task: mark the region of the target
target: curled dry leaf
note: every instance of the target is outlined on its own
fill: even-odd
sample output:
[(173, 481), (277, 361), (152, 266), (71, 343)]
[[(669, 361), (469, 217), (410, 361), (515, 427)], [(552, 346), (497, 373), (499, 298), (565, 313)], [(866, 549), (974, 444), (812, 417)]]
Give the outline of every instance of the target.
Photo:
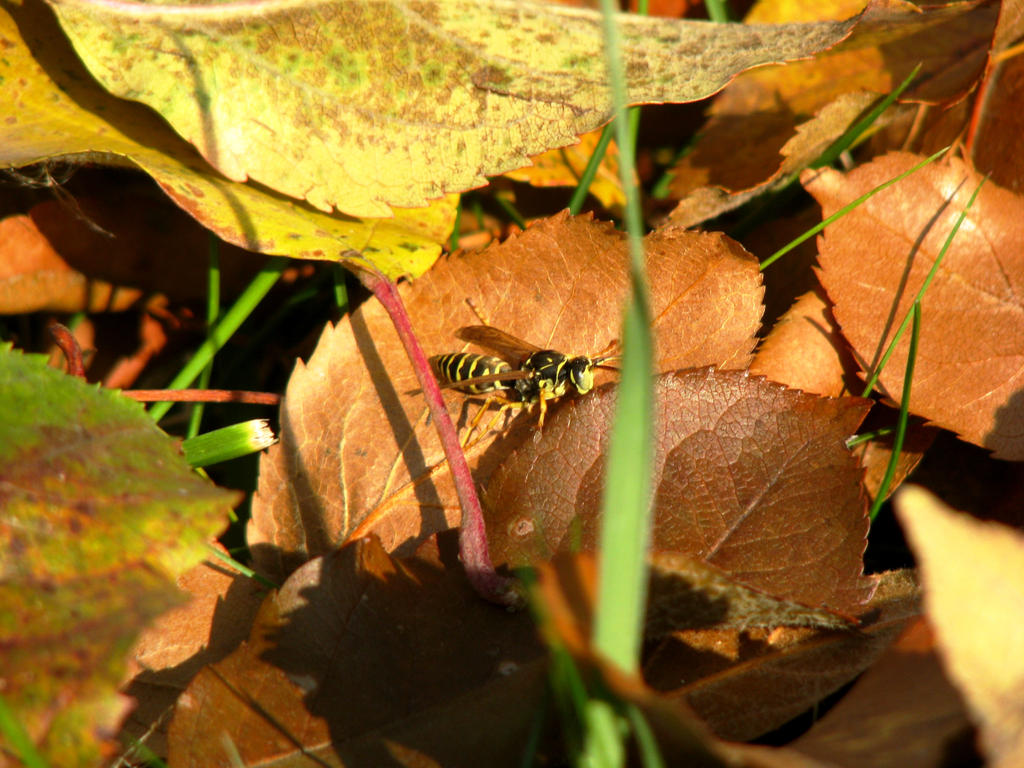
[[(1024, 459), (1024, 399), (1020, 394), (1024, 368), (1024, 224), (1024, 199), (988, 182), (981, 191), (923, 299), (922, 326), (909, 410), (1006, 459)], [(878, 194), (825, 229), (819, 243), (820, 279), (834, 305), (834, 313), (862, 368), (872, 371), (903, 320), (956, 220), (982, 178), (956, 159), (943, 163), (931, 165)], [(824, 217), (907, 169), (922, 159), (905, 153), (891, 153), (845, 175), (831, 170), (805, 174), (805, 187), (821, 204)], [(881, 387), (895, 402), (901, 399), (910, 336), (907, 332), (881, 375)]]
[(982, 744), (990, 765), (1005, 768), (1024, 765), (1024, 569), (1024, 536), (1018, 531), (996, 523), (983, 522), (952, 510), (920, 487), (909, 486), (896, 497), (897, 514), (920, 565), (926, 613), (936, 634), (939, 653), (949, 676), (964, 697), (974, 721), (980, 726)]
[(918, 589), (909, 571), (879, 574), (877, 591), (861, 609), (863, 621), (855, 632), (838, 632), (825, 629), (791, 628), (736, 630), (688, 630), (677, 632), (648, 650), (643, 665), (644, 679), (667, 697), (684, 702), (704, 720), (719, 737), (736, 740), (749, 740), (781, 726), (871, 666), (919, 609)]
[[(337, 327), (326, 329), (309, 363), (298, 366), (287, 390), (281, 417), (281, 442), (263, 457), (248, 539), (259, 567), (278, 578), (317, 554), (326, 553), (348, 538), (375, 531), (388, 551), (411, 545), (436, 531), (459, 524), (459, 509), (442, 451), (417, 388), (414, 372), (384, 311), (374, 302), (368, 302)], [(465, 302), (470, 298), (493, 325), (540, 346), (578, 353), (596, 353), (618, 336), (622, 304), (628, 287), (625, 237), (607, 224), (560, 214), (482, 252), (450, 257), (402, 292), (416, 333), (429, 355), (460, 349), (454, 331), (479, 322)], [(740, 369), (749, 363), (761, 312), (761, 283), (756, 261), (737, 244), (724, 236), (671, 229), (649, 235), (646, 241), (659, 371), (714, 364)], [(511, 434), (497, 446), (490, 434), (472, 448), (470, 459), (477, 481), (484, 484), (511, 446), (533, 434), (536, 417), (521, 413), (511, 424)], [(450, 410), (461, 427), (471, 420), (481, 401), (451, 392)]]
[[(672, 195), (682, 201), (669, 218), (673, 223), (690, 226), (734, 208), (809, 165), (858, 118), (872, 100), (895, 89), (919, 64), (922, 68), (916, 84), (901, 97), (905, 100), (948, 103), (959, 99), (973, 87), (984, 68), (996, 16), (996, 5), (988, 2), (965, 2), (924, 10), (908, 2), (872, 2), (849, 37), (812, 59), (742, 73), (712, 101), (709, 120), (694, 148), (673, 170)], [(746, 21), (758, 23), (843, 17), (862, 10), (863, 1), (802, 4), (763, 2), (753, 8)]]
[[(871, 595), (873, 581), (861, 574), (868, 524), (859, 466), (845, 446), (871, 405), (858, 398), (828, 399), (802, 393), (740, 372), (705, 369), (662, 375), (657, 383), (658, 417), (654, 471), (655, 515), (652, 548), (702, 558), (739, 582), (776, 597), (854, 614)], [(539, 439), (525, 443), (496, 471), (485, 492), (492, 554), (497, 562), (528, 563), (572, 547), (594, 549), (598, 532), (607, 428), (614, 410), (614, 391), (606, 389), (568, 405), (552, 418)]]
[(697, 146), (672, 169), (673, 181), (669, 192), (680, 201), (668, 216), (668, 221), (679, 226), (691, 227), (734, 209), (767, 192), (778, 189), (792, 182), (792, 175), (809, 166), (858, 119), (877, 97), (868, 91), (840, 95), (802, 123), (794, 124), (794, 116), (788, 112), (769, 112), (713, 115), (700, 136), (714, 137), (708, 141), (698, 141)]
[(386, 765), (518, 765), (545, 683), (546, 657), (528, 614), (503, 611), (480, 600), (467, 582), (454, 554), (454, 538), (407, 560), (392, 559), (373, 536), (305, 564), (261, 607), (248, 642), (223, 660), (201, 671), (180, 699), (168, 736), (170, 765), (219, 766), (232, 763), (232, 748), (245, 764)]
[(967, 144), (974, 166), (979, 172), (987, 174), (999, 185), (1018, 192), (1024, 183), (1024, 156), (1018, 151), (1020, 135), (1024, 132), (1024, 113), (1018, 108), (1024, 95), (1024, 60), (1013, 47), (1024, 34), (1024, 15), (1015, 3), (1000, 3), (998, 20), (992, 44), (986, 76), (979, 89), (977, 122)]
[[(644, 682), (661, 693), (664, 701), (685, 704), (687, 713), (695, 710), (720, 737), (748, 740), (780, 726), (870, 666), (919, 609), (918, 588), (910, 571), (882, 573), (875, 596), (862, 608), (863, 621), (855, 633), (834, 631), (850, 626), (834, 614), (793, 605), (744, 588), (704, 564), (674, 555), (656, 555), (648, 616), (658, 622), (665, 612), (655, 604), (666, 598), (664, 579), (677, 583), (681, 578), (713, 585), (703, 606), (694, 606), (700, 593), (698, 588), (689, 604), (697, 609), (687, 620), (693, 626), (704, 621), (708, 627), (736, 608), (731, 618), (739, 620), (744, 607), (753, 608), (754, 622), (805, 627), (769, 630), (740, 626), (740, 620), (727, 628), (677, 628), (659, 639), (649, 635), (642, 666)], [(593, 665), (597, 656), (590, 643), (592, 619), (597, 589), (597, 566), (591, 553), (562, 553), (537, 567), (542, 632), (556, 637), (584, 665)]]

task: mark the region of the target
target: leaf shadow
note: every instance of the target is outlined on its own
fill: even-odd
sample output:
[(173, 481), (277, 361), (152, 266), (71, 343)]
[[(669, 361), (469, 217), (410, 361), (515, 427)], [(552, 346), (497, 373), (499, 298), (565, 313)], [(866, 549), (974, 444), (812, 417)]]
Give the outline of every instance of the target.
[(211, 619), (207, 640), (199, 651), (175, 665), (156, 670), (143, 670), (128, 682), (121, 692), (134, 698), (137, 703), (131, 715), (122, 725), (119, 737), (123, 743), (137, 739), (145, 742), (148, 747), (158, 754), (165, 754), (164, 740), (167, 722), (180, 695), (202, 669), (220, 661), (233, 652), (247, 637), (262, 599), (262, 590), (251, 580), (216, 563), (207, 561), (206, 566), (233, 579), (225, 594), (218, 600)]
[(466, 581), (458, 557), (458, 532), (449, 531), (437, 536), (436, 560), (419, 557), (394, 561), (374, 539), (363, 539), (309, 564), (296, 574), (302, 584), (282, 591), (281, 622), (262, 638), (262, 659), (285, 672), (302, 692), (302, 702), (312, 717), (324, 721), (333, 750), (347, 761), (379, 766), (404, 765), (399, 754), (416, 754), (448, 765), (487, 742), (496, 754), (516, 754), (513, 745), (524, 743), (544, 682), (544, 654), (528, 614), (510, 613), (480, 601)]

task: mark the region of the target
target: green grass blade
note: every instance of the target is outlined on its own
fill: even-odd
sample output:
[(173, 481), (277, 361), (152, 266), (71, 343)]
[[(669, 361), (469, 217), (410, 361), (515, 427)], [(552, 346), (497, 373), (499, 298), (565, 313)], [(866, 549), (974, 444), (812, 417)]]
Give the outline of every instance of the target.
[(830, 165), (836, 161), (842, 153), (852, 147), (895, 101), (906, 91), (916, 78), (923, 65), (919, 63), (909, 75), (892, 91), (874, 107), (862, 118), (844, 132), (833, 144), (828, 147), (811, 167), (818, 168)]
[(452, 232), (449, 239), (449, 252), (457, 251), (460, 237), (462, 217), (464, 209), (464, 196), (460, 196), (456, 211)]
[(6, 702), (2, 695), (0, 695), (0, 732), (3, 736), (6, 746), (3, 751), (9, 750), (28, 768), (49, 768), (48, 763), (36, 749), (26, 730)]
[(182, 449), (186, 459), (192, 467), (205, 467), (263, 450), (277, 441), (267, 419), (256, 419), (231, 425), (186, 439), (182, 444)]
[[(955, 237), (986, 181), (987, 177), (979, 183), (955, 222), (926, 277), (914, 299), (915, 304), (921, 301), (951, 245)], [(910, 322), (913, 309), (913, 305), (903, 319), (886, 350), (866, 382), (862, 396), (867, 397), (873, 390), (883, 369), (888, 362), (907, 327)]]
[(568, 208), (571, 215), (577, 215), (581, 210), (601, 162), (606, 154), (607, 149), (614, 134), (614, 129), (612, 123), (605, 125), (601, 136), (592, 153), (569, 202)]
[(279, 589), (278, 585), (250, 568), (246, 566), (218, 548), (211, 545), (207, 545), (209, 552), (217, 558), (245, 577), (254, 579), (269, 589)]
[(348, 303), (347, 270), (339, 264), (335, 264), (332, 273), (333, 292), (335, 301), (335, 305), (340, 315), (346, 314), (348, 310)]
[(890, 458), (882, 481), (879, 486), (869, 513), (869, 520), (874, 521), (886, 499), (889, 488), (894, 478), (908, 423), (911, 388), (920, 334), (921, 316), (921, 303), (918, 299), (912, 306), (912, 328), (897, 427)]
[[(213, 329), (210, 329), (208, 338), (199, 347), (192, 358), (168, 385), (168, 389), (182, 389), (191, 385), (217, 352), (232, 336), (276, 283), (284, 269), (292, 261), (284, 257), (271, 257)], [(150, 408), (149, 413), (155, 421), (159, 421), (172, 407), (172, 403), (158, 402)]]
[(615, 768), (626, 765), (625, 739), (627, 729), (625, 723), (615, 710), (611, 702), (601, 699), (590, 699), (586, 709), (586, 726), (587, 738), (584, 751), (578, 764), (587, 768)]
[(727, 0), (705, 0), (705, 6), (709, 19), (714, 22), (725, 23), (732, 21), (731, 15)]
[(635, 736), (642, 765), (646, 768), (665, 768), (665, 763), (662, 757), (655, 737), (650, 727), (637, 705), (629, 704), (626, 708), (626, 716)]
[[(207, 272), (208, 280), (206, 325), (208, 329), (214, 327), (219, 316), (220, 304), (220, 277), (219, 238), (208, 232), (208, 267)], [(190, 408), (189, 421), (185, 434), (186, 438), (192, 438), (199, 434), (204, 410), (204, 403), (196, 403)], [(209, 386), (212, 375), (213, 361), (211, 360), (203, 369), (199, 378), (199, 387), (206, 390)]]
[(942, 156), (950, 147), (946, 147), (938, 151), (906, 171), (887, 181), (859, 197), (799, 236), (762, 261), (759, 269), (764, 270), (784, 255), (820, 232), (829, 225), (856, 208), (878, 193), (909, 176)]
[[(592, 641), (597, 652), (612, 663), (629, 672), (637, 671), (647, 590), (647, 556), (651, 523), (651, 466), (653, 459), (652, 425), (653, 419), (653, 356), (640, 198), (635, 179), (635, 124), (627, 117), (626, 84), (616, 20), (617, 4), (612, 0), (602, 0), (602, 17), (610, 84), (614, 107), (614, 124), (620, 155), (619, 172), (626, 199), (625, 222), (629, 247), (631, 294), (624, 313), (621, 376), (609, 444), (599, 546), (599, 584)], [(585, 742), (582, 765), (612, 768), (625, 765), (625, 723), (610, 702), (592, 698), (585, 710)]]
[(525, 230), (527, 225), (526, 220), (514, 205), (500, 193), (493, 195), (493, 199), (520, 229)]
[(611, 0), (602, 0), (604, 31), (615, 110), (616, 139), (620, 150), (620, 174), (626, 198), (626, 223), (630, 256), (631, 296), (625, 312), (621, 378), (616, 401), (616, 413), (610, 437), (600, 540), (599, 588), (593, 640), (598, 651), (615, 664), (628, 671), (636, 670), (641, 642), (643, 613), (646, 601), (647, 573), (646, 560), (650, 529), (653, 400), (653, 351), (650, 333), (650, 315), (642, 237), (643, 227), (639, 193), (634, 182), (634, 144), (626, 114), (626, 86), (615, 19), (616, 4)]
[(882, 438), (894, 433), (896, 431), (891, 427), (883, 427), (876, 430), (858, 434), (851, 437), (846, 441), (847, 448), (851, 449), (863, 443)]

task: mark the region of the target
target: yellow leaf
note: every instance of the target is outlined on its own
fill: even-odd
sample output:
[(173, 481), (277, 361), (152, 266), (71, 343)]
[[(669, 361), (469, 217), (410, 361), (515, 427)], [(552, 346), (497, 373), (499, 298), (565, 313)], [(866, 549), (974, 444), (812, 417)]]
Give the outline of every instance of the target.
[(226, 180), (144, 108), (111, 97), (97, 89), (67, 46), (47, 9), (32, 1), (0, 9), (0, 102), (8, 106), (0, 126), (0, 165), (21, 166), (49, 159), (75, 157), (110, 162), (110, 155), (123, 157), (150, 175), (177, 204), (223, 240), (257, 252), (303, 258), (343, 261), (364, 266), (371, 263), (390, 277), (422, 274), (440, 254), (440, 246), (453, 227), (456, 197), (443, 198), (422, 210), (396, 210), (394, 219), (359, 219), (329, 215), (270, 190)]
[[(484, 185), (487, 177), (528, 165), (530, 156), (575, 142), (576, 136), (601, 126), (612, 115), (600, 15), (594, 11), (523, 0), (345, 0), (264, 0), (167, 5), (87, 0), (51, 0), (60, 21), (89, 70), (110, 92), (151, 105), (216, 168), (233, 180), (252, 179), (323, 210), (338, 209), (355, 216), (387, 216), (392, 206), (417, 207), (448, 193)], [(842, 39), (854, 22), (766, 26), (706, 23), (625, 15), (618, 16), (630, 104), (697, 100), (716, 92), (738, 72), (757, 65), (807, 56)]]
[[(578, 144), (549, 151), (533, 159), (531, 166), (507, 173), (506, 177), (515, 181), (526, 182), (536, 187), (573, 186), (577, 185), (603, 132), (598, 130), (583, 135)], [(613, 141), (608, 146), (588, 191), (597, 198), (605, 208), (614, 211), (625, 205), (625, 198), (619, 178), (617, 145)]]
[(1012, 528), (957, 513), (920, 487), (908, 486), (896, 496), (898, 516), (921, 568), (927, 615), (936, 633), (939, 651), (950, 678), (963, 695), (975, 721), (981, 726), (981, 740), (992, 766), (1020, 766), (1024, 757), (1024, 596), (1024, 536)]

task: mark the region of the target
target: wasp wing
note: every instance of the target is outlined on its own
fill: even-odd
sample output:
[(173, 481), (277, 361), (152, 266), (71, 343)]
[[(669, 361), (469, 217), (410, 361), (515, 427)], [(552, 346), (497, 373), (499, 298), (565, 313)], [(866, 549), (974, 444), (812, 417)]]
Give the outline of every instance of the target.
[(514, 365), (518, 365), (528, 356), (542, 349), (493, 326), (487, 325), (475, 325), (461, 328), (455, 333), (457, 338), (475, 344), (480, 347), (493, 351)]

